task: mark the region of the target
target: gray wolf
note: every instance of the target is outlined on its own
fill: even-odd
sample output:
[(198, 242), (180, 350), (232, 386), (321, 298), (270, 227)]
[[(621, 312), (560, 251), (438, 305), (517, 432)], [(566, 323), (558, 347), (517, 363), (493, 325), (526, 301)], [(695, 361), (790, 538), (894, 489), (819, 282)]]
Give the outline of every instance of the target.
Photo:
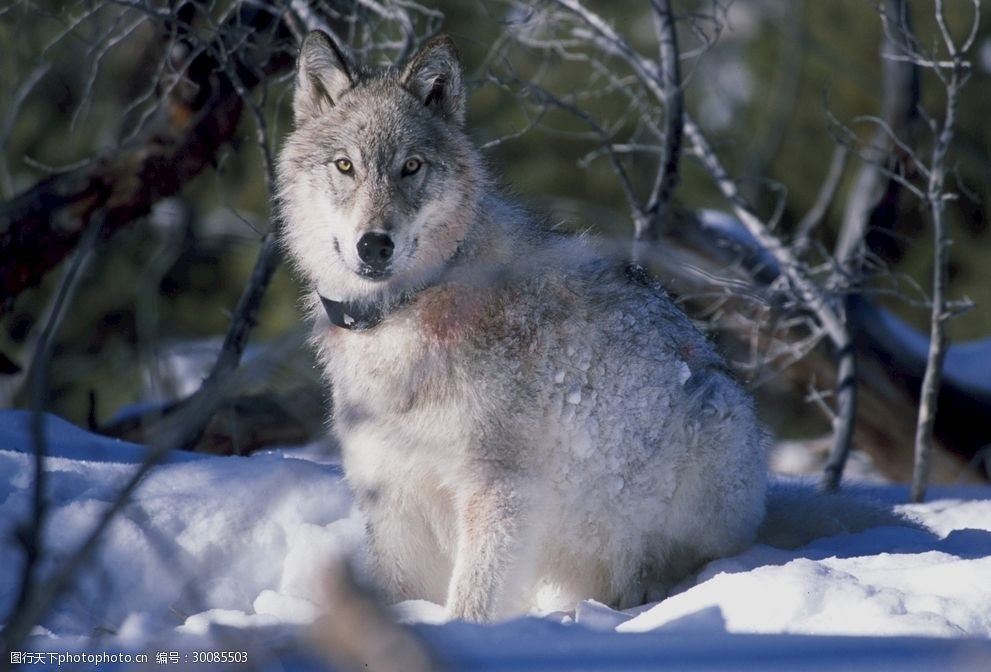
[(555, 233), (500, 192), (465, 130), (465, 86), (455, 47), (448, 38), (433, 39), (405, 65), (376, 70), (356, 62), (324, 33), (308, 35), (301, 48), (294, 97), (295, 126), (278, 158), (279, 204), (287, 253), (308, 286), (315, 347), (333, 394), (333, 429), (341, 443), (345, 472), (368, 524), (370, 553), (377, 579), (393, 599), (422, 598), (446, 605), (450, 617), (487, 621), (533, 609), (567, 609), (588, 597), (623, 609), (659, 597), (707, 560), (737, 552), (752, 543), (765, 512), (767, 436), (757, 421), (750, 396), (730, 374), (718, 353), (654, 282), (582, 239)]

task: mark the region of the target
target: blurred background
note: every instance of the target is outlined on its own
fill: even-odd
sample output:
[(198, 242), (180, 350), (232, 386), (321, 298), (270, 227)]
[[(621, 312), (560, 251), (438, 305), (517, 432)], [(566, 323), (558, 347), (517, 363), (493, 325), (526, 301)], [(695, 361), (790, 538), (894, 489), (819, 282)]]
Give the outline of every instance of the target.
[[(209, 372), (273, 219), (258, 123), (263, 122), (267, 151), (274, 153), (291, 127), (291, 62), (307, 10), (321, 11), (353, 45), (376, 44), (364, 54), (373, 61), (395, 57), (404, 27), (391, 20), (390, 3), (292, 3), (272, 5), (302, 18), (288, 31), (251, 26), (251, 33), (269, 32), (254, 60), (258, 67), (239, 76), (250, 103), (228, 116), (237, 124), (202, 160), (202, 169), (175, 168), (184, 177), (172, 194), (149, 197), (151, 208), (100, 234), (53, 342), (44, 407), (74, 423), (141, 439), (133, 418), (194, 393)], [(884, 114), (883, 29), (875, 4), (856, 0), (676, 2), (686, 106), (757, 211), (787, 240), (813, 207), (834, 163), (843, 171), (814, 238), (823, 249), (834, 248), (861, 164), (856, 154), (836, 157), (845, 129), (863, 140), (876, 130), (858, 118)], [(196, 45), (212, 45), (222, 24), (239, 11), (237, 3), (8, 2), (0, 10), (0, 196), (6, 201), (0, 239), (16, 239), (24, 195), (46, 181), (83, 173), (126, 147), (157, 142), (162, 114), (181, 127), (181, 114), (199, 114), (204, 85), (189, 93), (178, 63), (195, 56)], [(614, 137), (630, 145), (642, 134), (645, 121), (627, 96), (591, 76), (589, 63), (506, 39), (507, 25), (525, 24), (543, 3), (450, 1), (415, 4), (416, 31), (447, 31), (459, 45), (471, 89), (468, 126), (506, 188), (568, 230), (629, 237), (634, 230), (621, 183), (587, 122), (558, 105), (538, 111), (517, 85), (524, 80), (580, 106)], [(301, 342), (300, 288), (286, 265), (279, 266), (263, 299), (242, 365), (246, 371), (199, 448), (242, 453), (271, 443), (301, 443), (320, 435), (325, 426), (326, 393)], [(971, 77), (960, 97), (948, 186), (959, 195), (949, 206), (951, 299), (972, 299), (976, 307), (948, 323), (953, 342), (991, 338), (991, 242), (987, 206), (991, 188), (991, 26), (983, 19), (971, 55)], [(873, 248), (884, 261), (884, 279), (871, 279), (872, 301), (915, 328), (928, 331), (929, 309), (925, 302), (932, 275), (932, 227), (925, 204), (904, 189), (894, 197), (897, 226), (880, 232)], [(31, 404), (24, 378), (66, 267), (39, 256), (39, 281), (2, 298), (0, 403), (16, 408)], [(739, 375), (755, 384), (764, 417), (778, 438), (812, 452), (830, 430), (829, 418), (809, 394), (817, 369), (800, 369), (796, 375), (770, 375), (742, 367)], [(586, 2), (648, 58), (656, 58), (657, 44), (649, 3)], [(727, 204), (697, 160), (685, 155), (669, 226), (677, 227), (679, 212), (727, 211)], [(936, 120), (944, 115), (945, 91), (931, 70), (922, 70), (918, 84), (921, 107)], [(657, 156), (632, 153), (623, 159), (635, 189), (649, 189)], [(931, 2), (909, 2), (915, 33), (924, 45), (937, 39)], [(904, 132), (920, 156), (928, 156), (934, 141), (921, 115)], [(905, 472), (883, 462), (860, 437), (865, 473), (897, 478)], [(946, 13), (953, 30), (965, 31), (973, 11), (969, 2), (950, 1)], [(954, 464), (982, 477), (976, 444)], [(705, 302), (684, 302), (705, 325), (719, 319)], [(896, 445), (886, 450), (911, 462), (911, 445)], [(24, 264), (7, 245), (0, 265)], [(197, 151), (192, 145), (169, 158), (178, 164)], [(712, 331), (731, 355), (741, 347), (722, 339), (718, 325)], [(80, 228), (70, 213), (58, 226)], [(203, 80), (214, 83), (225, 73), (219, 69)], [(169, 96), (184, 104), (162, 105)]]

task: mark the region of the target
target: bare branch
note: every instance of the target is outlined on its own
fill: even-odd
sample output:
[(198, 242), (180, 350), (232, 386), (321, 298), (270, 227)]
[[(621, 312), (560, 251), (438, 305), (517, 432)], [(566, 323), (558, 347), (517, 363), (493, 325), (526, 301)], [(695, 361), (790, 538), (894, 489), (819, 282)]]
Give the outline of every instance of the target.
[[(949, 197), (945, 192), (946, 158), (955, 133), (959, 93), (968, 78), (962, 57), (966, 52), (958, 49), (946, 25), (942, 0), (936, 0), (935, 7), (936, 19), (946, 48), (955, 66), (944, 81), (946, 86), (946, 98), (944, 119), (932, 151), (927, 189), (927, 199), (934, 230), (934, 259), (930, 338), (926, 368), (921, 390), (915, 445), (915, 464), (911, 495), (914, 502), (924, 501), (926, 492), (932, 451), (937, 399), (942, 380), (943, 366), (948, 346), (945, 324), (952, 314), (948, 310), (947, 292), (949, 277), (949, 238), (945, 217), (945, 205)], [(975, 0), (972, 35), (980, 19), (980, 2)], [(969, 36), (965, 44), (972, 42)]]
[[(103, 220), (102, 232), (105, 236), (145, 215), (156, 201), (176, 193), (185, 183), (213, 161), (218, 149), (234, 136), (244, 102), (227, 78), (214, 77), (219, 65), (216, 54), (228, 53), (224, 40), (245, 38), (253, 32), (278, 30), (278, 16), (263, 7), (239, 5), (228, 20), (230, 29), (215, 34), (212, 48), (191, 59), (186, 73), (198, 85), (190, 92), (173, 96), (168, 103), (169, 109), (135, 141), (76, 169), (44, 179), (31, 189), (0, 206), (0, 256), (13, 262), (0, 265), (0, 313), (9, 310), (20, 291), (38, 282), (44, 273), (67, 255), (75, 247), (88, 221), (99, 212)], [(268, 46), (259, 67), (235, 60), (234, 64), (245, 87), (252, 88), (264, 73), (270, 74), (289, 67), (288, 54)]]
[(517, 84), (522, 87), (525, 94), (543, 104), (550, 104), (578, 118), (591, 128), (602, 143), (602, 150), (606, 153), (619, 180), (635, 223), (646, 227), (646, 214), (636, 194), (631, 181), (626, 171), (610, 143), (609, 133), (599, 125), (591, 115), (577, 106), (561, 99), (545, 89), (530, 82), (521, 82), (517, 80)]
[(658, 37), (660, 66), (664, 96), (665, 132), (660, 164), (651, 193), (647, 201), (648, 229), (636, 228), (635, 239), (657, 239), (659, 226), (666, 216), (667, 207), (679, 180), (679, 170), (683, 133), (683, 100), (676, 27), (669, 0), (652, 0), (654, 11), (655, 31)]
[(46, 450), (46, 441), (44, 429), (44, 414), (48, 393), (48, 372), (57, 333), (78, 288), (81, 273), (96, 243), (101, 222), (99, 218), (93, 219), (72, 262), (66, 271), (56, 295), (51, 312), (39, 338), (28, 373), (32, 411), (30, 427), (34, 446), (34, 480), (32, 488), (31, 520), (25, 522), (19, 538), (25, 553), (25, 559), (18, 596), (12, 614), (16, 614), (32, 601), (39, 586), (38, 569), (43, 556), (44, 531), (47, 515), (45, 466)]
[[(920, 96), (920, 78), (918, 66), (913, 62), (906, 63), (885, 59), (883, 63), (882, 98), (882, 118), (870, 117), (877, 126), (873, 139), (862, 157), (864, 161), (856, 178), (855, 186), (848, 197), (835, 253), (841, 267), (856, 270), (859, 266), (865, 250), (866, 238), (871, 226), (883, 226), (889, 228), (893, 225), (897, 213), (883, 210), (887, 206), (890, 211), (897, 204), (898, 187), (913, 188), (907, 180), (898, 179), (896, 165), (900, 163), (900, 159), (913, 156), (912, 149), (897, 138), (908, 138), (911, 125), (917, 114)], [(886, 0), (880, 14), (885, 30), (880, 52), (905, 52), (914, 49), (915, 39), (907, 0)], [(856, 142), (856, 137), (851, 133), (849, 137)]]
[(768, 228), (753, 210), (729, 175), (707, 140), (690, 116), (686, 121), (686, 135), (692, 143), (694, 153), (700, 159), (718, 188), (730, 204), (736, 216), (761, 247), (777, 261), (781, 268), (781, 273), (792, 285), (799, 297), (817, 317), (837, 347), (847, 342), (842, 322), (826, 296), (808, 277), (803, 266), (780, 240), (770, 232)]
[(4, 152), (15, 122), (25, 101), (35, 87), (44, 77), (50, 69), (50, 64), (42, 63), (33, 69), (31, 73), (21, 84), (15, 93), (4, 117), (0, 132), (0, 187), (3, 200), (9, 199), (13, 195), (14, 187), (7, 164)]
[(834, 198), (842, 177), (850, 153), (846, 146), (840, 145), (834, 151), (827, 174), (820, 188), (815, 201), (810, 209), (801, 219), (796, 227), (795, 242), (796, 254), (801, 255), (808, 248), (812, 232), (821, 222)]

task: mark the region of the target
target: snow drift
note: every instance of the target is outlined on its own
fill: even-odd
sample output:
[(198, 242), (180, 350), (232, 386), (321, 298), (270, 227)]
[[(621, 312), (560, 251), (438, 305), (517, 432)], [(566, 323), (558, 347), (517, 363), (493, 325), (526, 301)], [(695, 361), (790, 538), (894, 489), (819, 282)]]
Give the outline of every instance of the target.
[[(906, 506), (907, 490), (896, 486), (864, 486), (863, 490), (924, 524), (926, 529), (882, 527), (820, 539), (789, 552), (758, 544), (740, 555), (711, 562), (664, 601), (622, 612), (588, 601), (572, 613), (554, 613), (488, 626), (443, 622), (441, 607), (420, 601), (397, 605), (394, 612), (452, 669), (878, 669), (989, 669), (991, 658), (991, 488), (932, 488), (931, 502)], [(230, 642), (251, 642), (252, 648), (285, 651), (284, 642), (301, 634), (319, 614), (333, 611), (319, 590), (328, 558), (350, 556), (361, 572), (363, 526), (337, 464), (310, 451), (283, 450), (242, 458), (173, 454), (151, 471), (131, 502), (113, 522), (95, 556), (33, 636), (30, 646), (39, 651), (115, 650), (151, 653), (183, 647), (231, 649)], [(51, 416), (45, 416), (47, 489), (50, 505), (43, 572), (49, 572), (76, 547), (144, 456), (144, 447), (98, 437)], [(0, 610), (7, 614), (15, 603), (24, 557), (16, 539), (17, 527), (29, 517), (33, 477), (29, 413), (0, 412), (0, 529), (4, 561), (0, 567)], [(292, 667), (316, 664), (304, 657), (282, 654), (272, 664)]]

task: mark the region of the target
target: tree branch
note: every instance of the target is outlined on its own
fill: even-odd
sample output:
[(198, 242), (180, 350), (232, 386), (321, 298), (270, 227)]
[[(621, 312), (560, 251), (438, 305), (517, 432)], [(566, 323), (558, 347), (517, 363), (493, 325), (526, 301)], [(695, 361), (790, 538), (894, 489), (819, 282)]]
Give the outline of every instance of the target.
[(669, 0), (651, 0), (654, 9), (655, 31), (658, 37), (660, 70), (664, 95), (665, 130), (659, 167), (652, 190), (647, 202), (648, 221), (646, 230), (641, 227), (635, 231), (635, 239), (657, 240), (661, 223), (666, 219), (668, 205), (679, 180), (679, 168), (684, 128), (683, 98), (680, 69), (680, 59), (676, 28)]
[[(911, 154), (911, 150), (901, 144), (898, 138), (908, 138), (914, 121), (917, 117), (920, 98), (920, 75), (918, 64), (884, 58), (882, 65), (882, 107), (881, 116), (872, 140), (865, 150), (864, 161), (857, 175), (854, 188), (848, 196), (835, 252), (839, 270), (850, 276), (858, 275), (863, 255), (874, 228), (891, 229), (897, 220), (897, 203), (902, 183), (894, 178), (893, 164), (905, 161)], [(909, 5), (906, 0), (887, 0), (880, 12), (885, 31), (881, 47), (881, 54), (893, 51), (901, 52), (915, 41)]]
[[(947, 194), (944, 190), (946, 157), (954, 137), (959, 93), (970, 74), (962, 57), (967, 52), (957, 48), (946, 25), (942, 0), (935, 0), (936, 19), (946, 48), (954, 66), (945, 81), (946, 91), (945, 116), (934, 146), (929, 167), (929, 178), (927, 186), (927, 200), (934, 231), (934, 259), (930, 338), (926, 367), (921, 390), (915, 445), (915, 463), (911, 496), (913, 501), (920, 502), (924, 500), (927, 487), (937, 406), (937, 398), (942, 380), (943, 366), (948, 345), (945, 323), (951, 315), (947, 308), (947, 295), (950, 241), (944, 216)], [(974, 0), (974, 18), (971, 31), (973, 35), (980, 18), (980, 1)], [(969, 46), (972, 40), (969, 36), (963, 45)]]
[[(245, 39), (243, 34), (280, 30), (276, 11), (259, 5), (241, 5), (218, 32), (211, 48), (200, 51), (188, 64), (184, 72), (193, 85), (174, 92), (155, 121), (136, 140), (81, 167), (46, 178), (27, 191), (0, 206), (0, 257), (6, 261), (0, 268), (0, 316), (11, 309), (18, 294), (39, 282), (44, 275), (74, 249), (87, 225), (98, 212), (102, 218), (102, 235), (107, 236), (148, 213), (154, 203), (179, 191), (185, 183), (214, 161), (219, 149), (234, 137), (244, 104), (228, 77), (216, 75), (224, 70), (214, 54), (233, 52), (224, 41)], [(290, 55), (267, 44), (263, 61), (258, 66), (238, 60), (234, 64), (245, 87), (253, 88), (261, 77), (290, 67)], [(237, 58), (248, 51), (242, 44), (233, 55)]]

